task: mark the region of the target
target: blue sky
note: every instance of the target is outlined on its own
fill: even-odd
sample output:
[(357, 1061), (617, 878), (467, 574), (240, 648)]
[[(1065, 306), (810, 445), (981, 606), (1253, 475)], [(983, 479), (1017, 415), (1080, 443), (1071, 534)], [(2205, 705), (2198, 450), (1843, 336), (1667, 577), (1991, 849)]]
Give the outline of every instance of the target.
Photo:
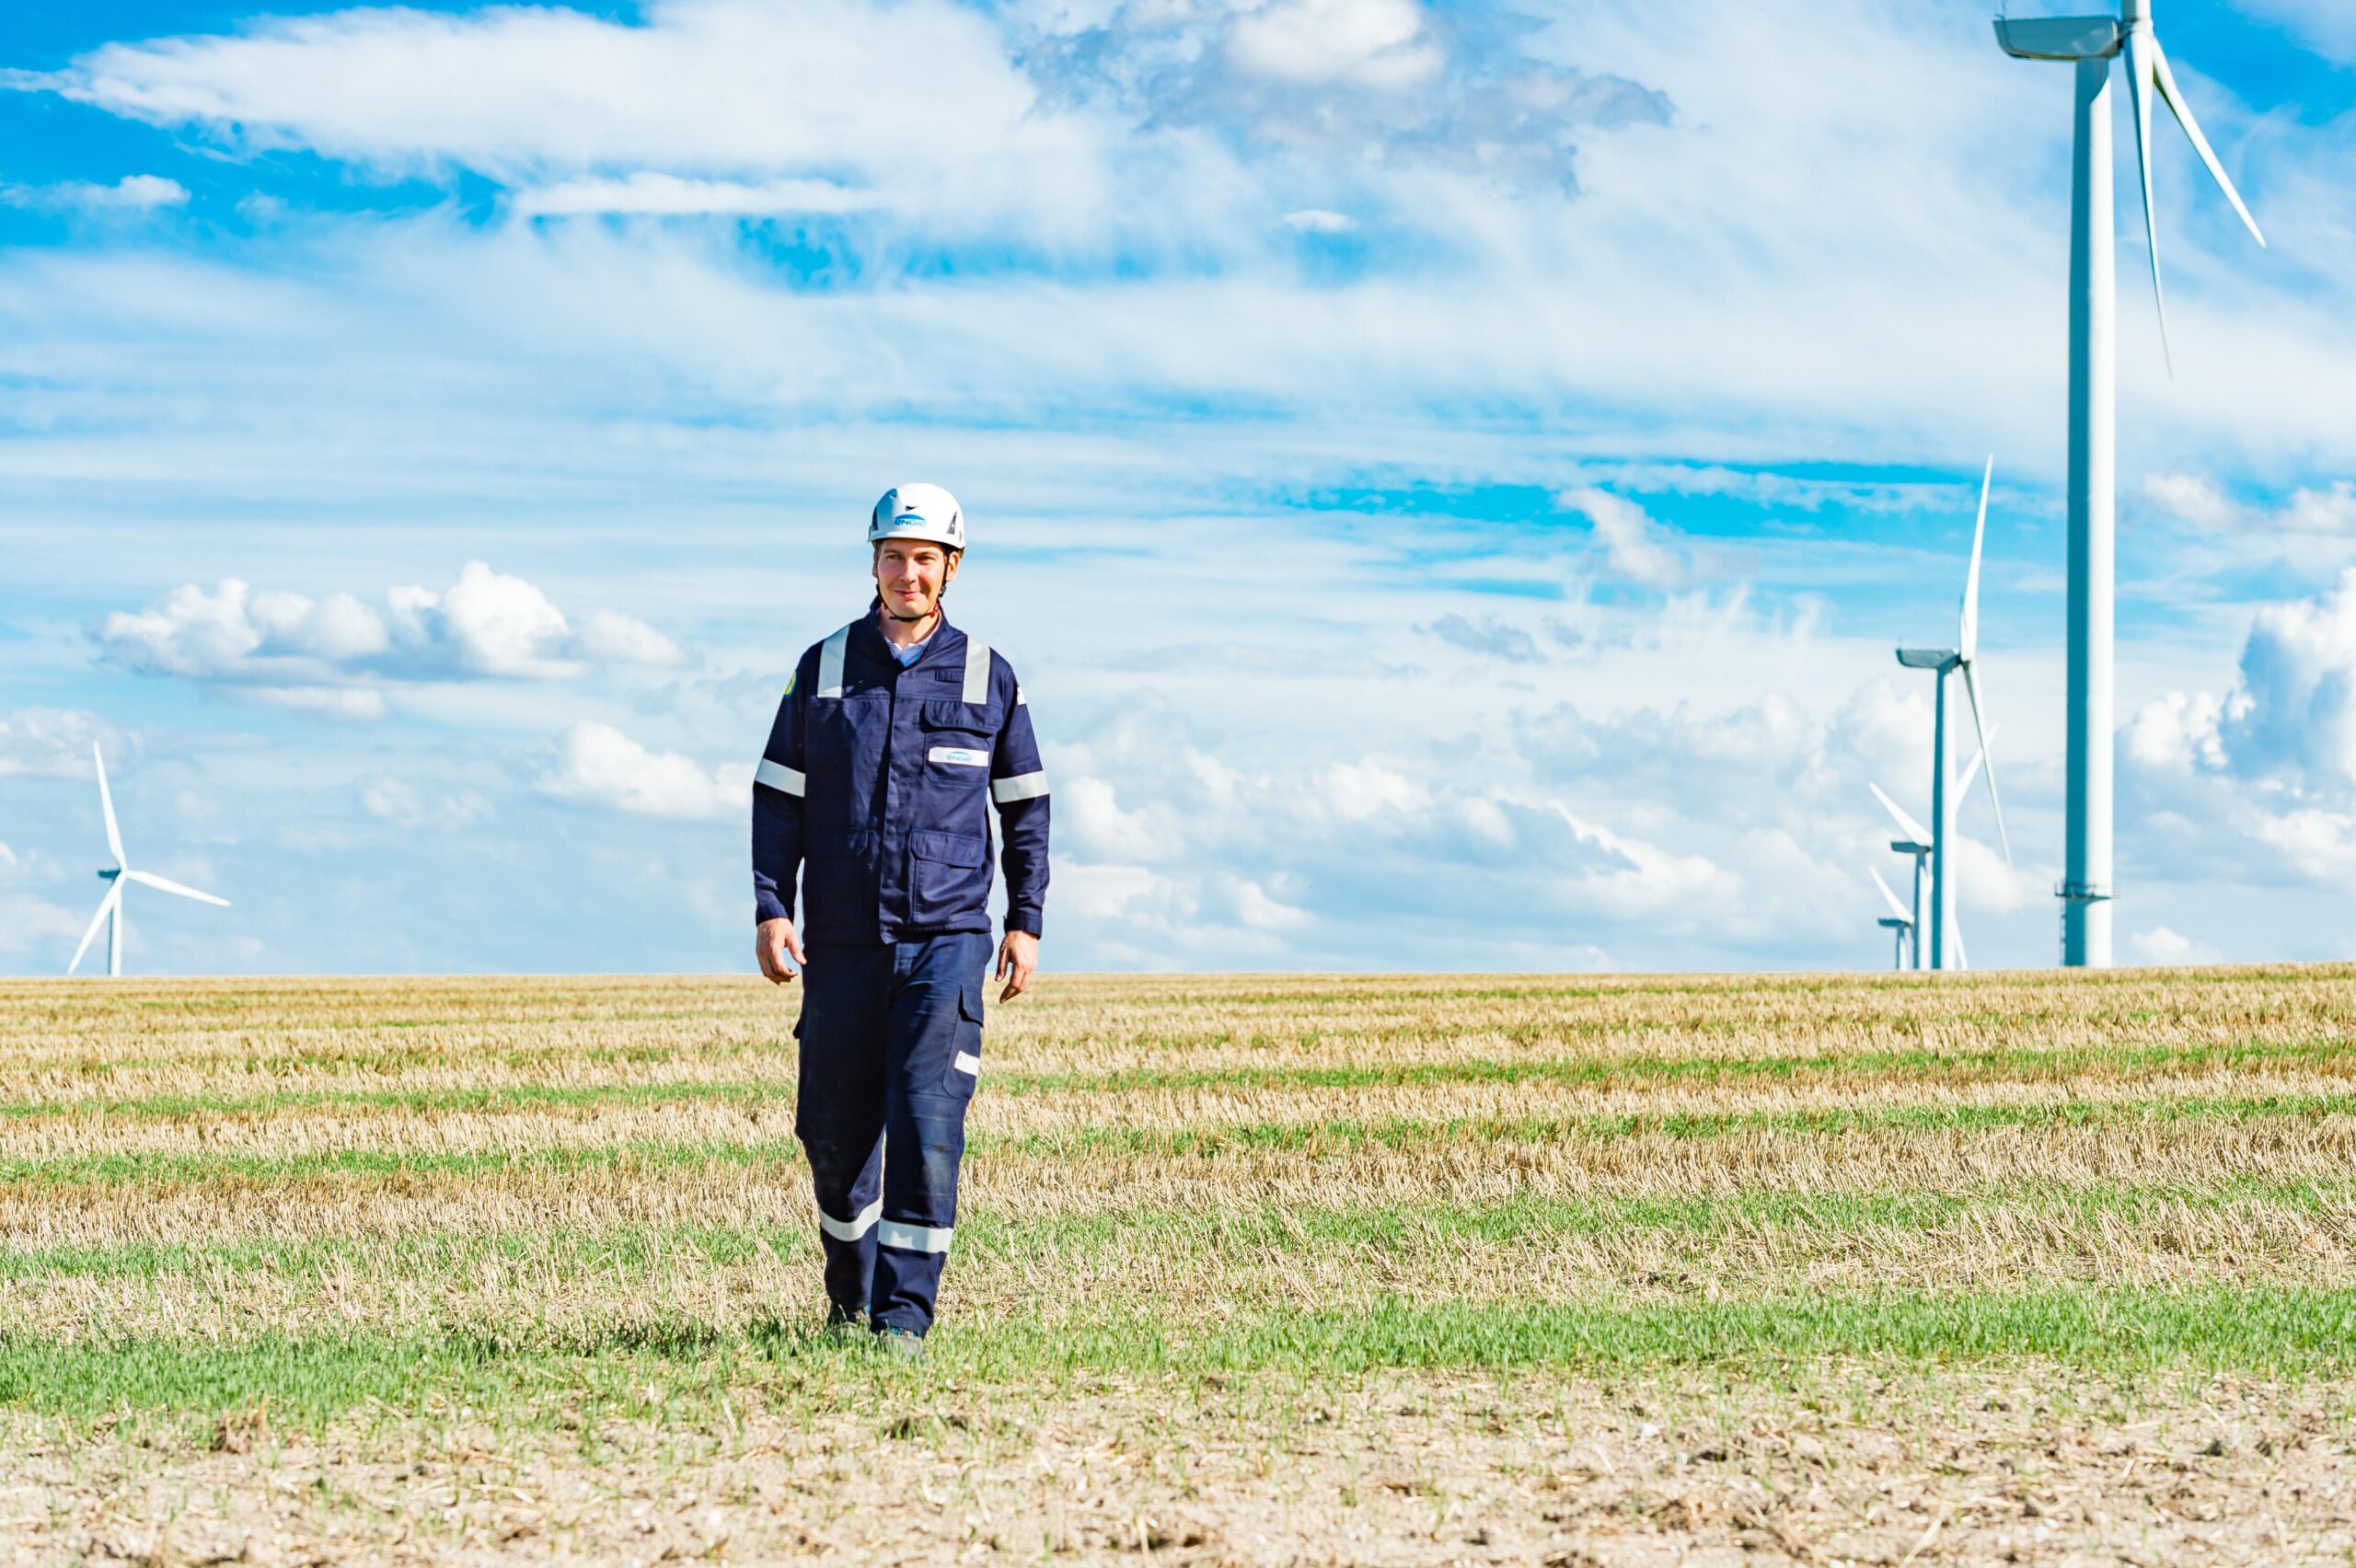
[[(863, 605), (861, 520), (876, 491), (920, 477), (961, 494), (976, 542), (950, 608), (1017, 661), (1042, 733), (1057, 801), (1045, 962), (1063, 968), (1858, 968), (1887, 961), (1868, 867), (1898, 877), (1868, 779), (1927, 810), (1930, 702), (1889, 649), (1951, 637), (1981, 461), (1997, 455), (1982, 634), (2014, 869), (1980, 795), (1965, 811), (1964, 922), (1979, 963), (2050, 963), (2058, 928), (2067, 73), (2004, 60), (1979, 5), (1657, 0), (1469, 6), (1405, 0), (1135, 0), (267, 8), (154, 1), (0, 17), (0, 971), (60, 971), (103, 889), (91, 741), (103, 742), (133, 862), (233, 898), (233, 910), (133, 898), (128, 967), (144, 973), (745, 968), (751, 915), (743, 802), (779, 688), (798, 651)], [(2119, 931), (2123, 960), (2347, 957), (2356, 937), (2356, 22), (2291, 0), (2169, 1), (2160, 36), (2271, 244), (2257, 250), (2170, 130), (2156, 166), (2177, 375), (2161, 369), (2135, 206), (2121, 185)]]

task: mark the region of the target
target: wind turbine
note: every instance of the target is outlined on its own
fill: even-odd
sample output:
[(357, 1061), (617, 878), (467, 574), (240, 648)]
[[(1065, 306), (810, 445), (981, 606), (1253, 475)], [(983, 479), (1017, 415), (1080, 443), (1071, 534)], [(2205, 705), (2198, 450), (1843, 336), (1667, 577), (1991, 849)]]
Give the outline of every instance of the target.
[(2152, 100), (2165, 102), (2242, 221), (2262, 248), (2266, 240), (2200, 130), (2154, 33), (2150, 0), (2121, 0), (2121, 15), (2017, 20), (2000, 17), (1993, 23), (2000, 46), (2015, 58), (2073, 63), (2076, 75), (2070, 291), (2070, 394), (2068, 429), (2067, 790), (2064, 879), (2056, 893), (2064, 900), (2062, 961), (2067, 965), (2109, 966), (2112, 958), (2114, 534), (2116, 475), (2116, 280), (2110, 60), (2125, 52), (2147, 239), (2164, 348), (2172, 373), (2160, 281), (2151, 170)]
[[(1924, 928), (1924, 901), (1929, 881), (1926, 865), (1934, 851), (1934, 835), (1897, 804), (1893, 799), (1876, 783), (1869, 781), (1868, 787), (1891, 817), (1903, 836), (1889, 842), (1890, 850), (1911, 857), (1913, 872), (1911, 910), (1909, 917), (1911, 963), (1905, 966), (1919, 970), (1925, 967), (1926, 952), (1920, 935)], [(1968, 798), (1969, 788), (1983, 765), (1985, 750), (1976, 751), (1958, 787), (1958, 801)], [(1901, 915), (1907, 914), (1906, 906), (1890, 897)], [(1989, 726), (1988, 735), (1991, 740), (2002, 726)], [(1959, 924), (1956, 928), (1956, 940), (1960, 952), (1961, 936)]]
[[(1986, 467), (1959, 620), (1958, 646), (1953, 649), (1901, 648), (1896, 651), (1900, 664), (1935, 673), (1932, 857), (1933, 884), (1930, 964), (1934, 969), (1947, 969), (1955, 923), (1955, 882), (1949, 871), (1949, 849), (1953, 840), (1959, 790), (1951, 790), (1947, 756), (1947, 676), (1958, 672), (1962, 675), (1982, 757), (1987, 755), (1989, 733), (1984, 723), (1977, 674), (1978, 596), (1985, 523), (1992, 470), (1992, 455)], [(2011, 855), (1992, 764), (1988, 767), (1992, 800), (2008, 866)], [(1901, 824), (1911, 829), (1911, 819)]]
[(1869, 871), (1893, 913), (1878, 920), (1877, 925), (1894, 932), (1894, 969), (1901, 971), (1919, 967), (1919, 951), (1914, 961), (1910, 962), (1910, 948), (1919, 949), (1919, 945), (1910, 940), (1917, 924), (1903, 904), (1877, 870), (1869, 868)]
[(1869, 787), (1897, 824), (1903, 837), (1890, 841), (1889, 847), (1895, 852), (1910, 856), (1912, 860), (1912, 899), (1910, 922), (1912, 932), (1911, 967), (1918, 970), (1925, 967), (1925, 951), (1920, 937), (1923, 925), (1927, 862), (1934, 850), (1933, 835), (1903, 811), (1879, 786), (1869, 781)]
[(111, 884), (68, 966), (67, 974), (72, 975), (103, 922), (109, 931), (108, 973), (112, 977), (121, 974), (122, 893), (125, 882), (133, 882), (226, 908), (230, 901), (193, 889), (153, 873), (128, 867), (98, 746), (94, 742), (93, 752), (108, 842), (115, 865), (96, 873)]

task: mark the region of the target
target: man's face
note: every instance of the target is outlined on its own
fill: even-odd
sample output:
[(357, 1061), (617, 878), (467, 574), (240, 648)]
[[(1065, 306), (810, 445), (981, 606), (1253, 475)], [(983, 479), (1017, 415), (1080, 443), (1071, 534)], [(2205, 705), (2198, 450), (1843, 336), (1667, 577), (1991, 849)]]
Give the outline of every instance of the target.
[(941, 591), (956, 575), (960, 559), (934, 542), (899, 539), (880, 542), (874, 551), (873, 573), (884, 607), (895, 617), (910, 619), (927, 617), (937, 606)]

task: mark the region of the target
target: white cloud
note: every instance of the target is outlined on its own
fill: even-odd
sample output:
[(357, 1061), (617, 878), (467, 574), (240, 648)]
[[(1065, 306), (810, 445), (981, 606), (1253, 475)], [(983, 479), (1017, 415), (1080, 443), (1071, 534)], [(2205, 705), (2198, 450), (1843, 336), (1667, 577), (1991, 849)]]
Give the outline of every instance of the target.
[(453, 831), (476, 824), (491, 815), (491, 803), (473, 790), (443, 791), (430, 797), (404, 779), (386, 778), (369, 782), (361, 790), (361, 806), (369, 815), (410, 830)]
[(94, 213), (138, 213), (187, 203), (191, 193), (176, 180), (150, 175), (133, 175), (110, 185), (87, 182), (67, 182), (40, 186), (0, 186), (0, 204), (52, 210), (75, 210)]
[(2254, 507), (2234, 499), (2212, 478), (2182, 473), (2167, 473), (2150, 477), (2143, 485), (2147, 499), (2183, 520), (2209, 532), (2265, 536), (2280, 532), (2310, 535), (2345, 535), (2356, 533), (2356, 484), (2343, 478), (2317, 487), (2299, 487), (2277, 508)]
[(390, 711), (383, 691), (327, 686), (257, 686), (240, 687), (240, 695), (268, 705), (347, 721), (374, 721), (386, 718)]
[(1330, 235), (1346, 232), (1355, 227), (1355, 221), (1346, 214), (1327, 210), (1311, 208), (1283, 213), (1283, 221), (1297, 231), (1309, 234)]
[(2246, 509), (2227, 496), (2212, 478), (2190, 474), (2165, 473), (2149, 476), (2144, 482), (2144, 494), (2151, 502), (2196, 526), (2212, 531), (2222, 531), (2240, 525), (2246, 517)]
[(514, 187), (560, 187), (559, 208), (672, 211), (697, 189), (658, 179), (707, 180), (701, 194), (729, 211), (727, 187), (776, 193), (775, 179), (860, 171), (862, 185), (888, 176), (899, 201), (927, 201), (934, 219), (955, 223), (963, 211), (1088, 199), (1067, 117), (1039, 111), (1032, 86), (1008, 62), (987, 18), (941, 0), (883, 6), (826, 0), (783, 8), (745, 0), (654, 0), (638, 26), (609, 22), (555, 7), (502, 6), (458, 17), (382, 6), (253, 23), (234, 34), (108, 44), (54, 73), (15, 73), (10, 86), (45, 90), (150, 124), (195, 128), (238, 153), (301, 148), (394, 176), (471, 168)]
[(1529, 663), (1542, 663), (1543, 656), (1534, 638), (1527, 631), (1494, 616), (1485, 616), (1476, 622), (1453, 610), (1420, 629), (1466, 651)]
[(2340, 792), (2356, 786), (2356, 569), (2350, 569), (2333, 588), (2312, 598), (2267, 605), (2258, 612), (2242, 656), (2240, 686), (2229, 702), (2222, 728), (2223, 744), (2233, 767), (2245, 774), (2288, 774), (2314, 788)]
[(121, 758), (126, 749), (121, 732), (98, 714), (83, 710), (30, 707), (0, 715), (0, 776), (93, 778), (92, 744), (98, 743)]
[(2225, 758), (2220, 730), (2224, 715), (2224, 701), (2211, 694), (2171, 691), (2143, 706), (2123, 729), (2120, 739), (2130, 760), (2146, 768), (2181, 773), (2197, 767), (2213, 770), (2223, 768)]
[(2356, 65), (2356, 13), (2342, 6), (2315, 4), (2313, 0), (2232, 0), (2236, 9), (2276, 24), (2321, 54), (2343, 65)]
[(644, 622), (615, 611), (601, 608), (590, 614), (576, 641), (583, 655), (599, 662), (648, 666), (674, 666), (687, 662), (685, 652), (670, 639)]
[(255, 700), (352, 719), (381, 719), (388, 710), (386, 695), (413, 683), (483, 677), (541, 680), (579, 676), (589, 664), (674, 666), (686, 658), (675, 642), (641, 620), (608, 609), (594, 611), (579, 632), (535, 584), (471, 560), (445, 592), (408, 585), (388, 589), (383, 614), (346, 593), (316, 598), (286, 591), (256, 591), (238, 579), (225, 579), (211, 592), (192, 583), (178, 587), (144, 611), (110, 613), (98, 634), (107, 656), (134, 671), (219, 683)]
[(511, 208), (519, 216), (535, 217), (595, 214), (666, 216), (680, 215), (770, 215), (793, 213), (841, 214), (875, 205), (872, 194), (820, 179), (776, 179), (751, 185), (741, 181), (689, 179), (642, 169), (623, 179), (593, 178), (569, 180), (517, 192)]
[(1623, 498), (1592, 487), (1564, 490), (1555, 498), (1557, 505), (1587, 515), (1605, 553), (1610, 571), (1641, 585), (1658, 588), (1673, 587), (1684, 579), (1684, 568), (1673, 548), (1673, 534), (1648, 517), (1640, 506)]
[(1237, 917), (1244, 926), (1254, 930), (1273, 932), (1296, 929), (1311, 924), (1312, 917), (1306, 910), (1285, 904), (1271, 896), (1257, 882), (1241, 879), (1234, 886), (1235, 909)]
[(2136, 932), (2128, 937), (2128, 947), (2136, 963), (2155, 966), (2217, 962), (2213, 951), (2162, 924)]
[(1110, 861), (1136, 860), (1149, 861), (1161, 858), (1165, 841), (1145, 816), (1122, 811), (1114, 784), (1104, 779), (1082, 775), (1059, 782), (1055, 789), (1057, 836), (1068, 834), (1082, 857)]
[(1227, 58), (1242, 72), (1287, 83), (1318, 86), (1345, 84), (1389, 93), (1425, 85), (1443, 68), (1446, 55), (1428, 34), (1425, 14), (1415, 0), (1270, 0), (1235, 17), (1225, 39)]
[(640, 815), (693, 821), (716, 821), (744, 816), (749, 810), (753, 767), (726, 766), (711, 772), (683, 754), (653, 751), (611, 725), (583, 721), (563, 732), (556, 756), (537, 783), (539, 790), (551, 797)]

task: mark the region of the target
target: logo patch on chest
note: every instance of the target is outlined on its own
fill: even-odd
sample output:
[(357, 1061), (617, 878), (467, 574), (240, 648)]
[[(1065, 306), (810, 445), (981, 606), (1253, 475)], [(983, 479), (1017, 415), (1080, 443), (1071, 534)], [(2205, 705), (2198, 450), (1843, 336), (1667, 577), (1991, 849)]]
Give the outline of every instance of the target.
[(945, 746), (933, 746), (927, 755), (930, 762), (960, 767), (986, 767), (988, 764), (989, 756), (986, 751)]

